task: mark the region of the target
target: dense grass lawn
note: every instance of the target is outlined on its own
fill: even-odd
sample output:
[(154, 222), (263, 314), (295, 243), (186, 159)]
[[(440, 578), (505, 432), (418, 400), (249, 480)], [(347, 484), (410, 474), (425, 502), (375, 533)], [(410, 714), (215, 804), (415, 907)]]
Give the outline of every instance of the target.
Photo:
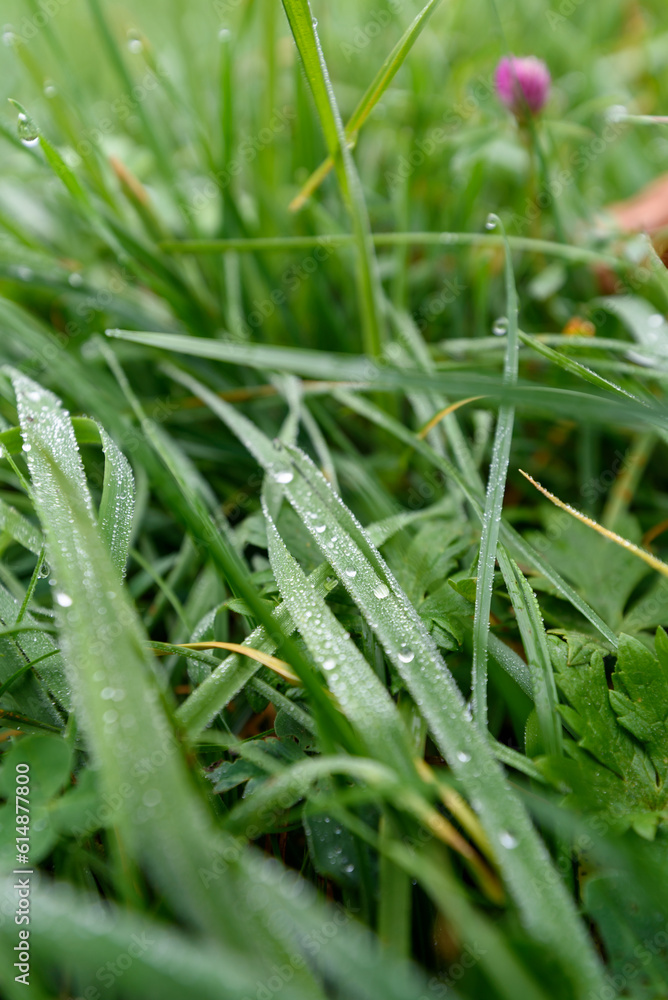
[(0, 996), (36, 1000), (440, 1000), (651, 1000), (668, 996), (668, 407), (668, 117), (668, 24), (663, 0), (313, 0), (168, 0), (6, 0), (0, 62), (0, 625)]

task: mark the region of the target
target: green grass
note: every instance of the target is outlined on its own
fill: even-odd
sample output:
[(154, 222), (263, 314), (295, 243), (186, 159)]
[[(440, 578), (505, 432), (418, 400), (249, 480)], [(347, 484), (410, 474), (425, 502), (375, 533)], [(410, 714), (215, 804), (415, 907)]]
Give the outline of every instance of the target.
[[(111, 0), (56, 4), (19, 0), (8, 6), (0, 64), (5, 110), (0, 112), (0, 638), (0, 987), (3, 997), (178, 998), (383, 1000), (668, 998), (668, 767), (668, 601), (665, 480), (668, 275), (648, 237), (615, 231), (605, 206), (631, 196), (665, 169), (668, 92), (662, 5), (451, 2), (327, 5), (300, 0), (219, 0), (210, 6), (145, 1), (133, 12)], [(527, 129), (494, 96), (493, 69), (506, 51), (543, 57), (554, 78), (548, 106)], [(18, 855), (30, 858), (30, 924), (16, 924)], [(522, 472), (607, 530), (607, 537), (547, 500)], [(29, 989), (14, 977), (18, 941), (29, 941)], [(29, 773), (30, 814), (15, 806), (17, 777)], [(611, 533), (655, 556), (648, 565)]]

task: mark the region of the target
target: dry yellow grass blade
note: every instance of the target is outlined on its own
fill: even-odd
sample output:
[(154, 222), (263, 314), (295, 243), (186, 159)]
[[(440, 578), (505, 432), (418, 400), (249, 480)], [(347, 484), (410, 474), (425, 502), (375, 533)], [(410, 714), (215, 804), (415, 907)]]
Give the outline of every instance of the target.
[(484, 398), (483, 396), (474, 396), (456, 402), (446, 407), (440, 411), (418, 432), (417, 437), (423, 440), (431, 430), (443, 419), (448, 415), (465, 405), (471, 402)]
[(244, 645), (219, 641), (212, 641), (208, 642), (201, 642), (176, 644), (183, 648), (198, 650), (223, 649), (247, 656), (261, 663), (278, 674), (291, 684), (298, 686), (302, 683), (298, 676), (294, 674), (287, 663), (270, 655)]
[(664, 575), (668, 576), (668, 565), (650, 553), (612, 531), (602, 526), (591, 518), (565, 503), (555, 496), (523, 470), (519, 470), (528, 481), (554, 504), (596, 531), (604, 537), (614, 542), (637, 556), (653, 568)]

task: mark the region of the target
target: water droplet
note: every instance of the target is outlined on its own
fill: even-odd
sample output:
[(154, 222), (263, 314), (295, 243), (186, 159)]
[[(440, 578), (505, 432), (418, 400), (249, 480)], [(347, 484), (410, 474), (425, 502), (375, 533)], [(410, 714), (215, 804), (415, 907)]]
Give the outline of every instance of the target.
[(499, 220), (498, 216), (494, 213), (490, 213), (487, 217), (485, 224), (485, 228), (488, 230), (493, 230), (497, 227)]
[(389, 588), (385, 584), (381, 582), (374, 589), (374, 593), (376, 597), (380, 600), (384, 599), (389, 596), (390, 592)]
[(155, 807), (162, 799), (162, 793), (157, 789), (149, 789), (144, 794), (142, 798), (143, 803), (148, 807)]
[(131, 54), (140, 54), (143, 50), (144, 46), (142, 40), (138, 37), (134, 35), (130, 35), (127, 42), (127, 48)]
[(351, 873), (353, 872), (355, 868), (354, 864), (348, 864), (343, 867), (343, 871), (347, 873)]
[(55, 597), (56, 603), (62, 607), (70, 607), (74, 601), (70, 596), (63, 592), (56, 592)]
[(114, 689), (110, 687), (105, 687), (101, 692), (101, 698), (104, 700), (109, 700), (113, 698), (114, 693)]
[(24, 112), (18, 112), (17, 130), (19, 139), (25, 146), (35, 146), (39, 140), (39, 132), (33, 121)]
[(83, 277), (80, 273), (74, 272), (68, 276), (68, 283), (73, 287), (80, 287), (84, 281)]
[(335, 668), (337, 664), (335, 658), (328, 658), (323, 661), (322, 665), (323, 669), (327, 671), (331, 670)]
[(50, 568), (47, 562), (43, 561), (40, 567), (38, 574), (38, 578), (43, 579), (47, 578), (50, 574)]
[(218, 33), (218, 40), (222, 42), (227, 41), (231, 36), (230, 30), (227, 28), (221, 28)]
[(357, 574), (357, 570), (353, 568), (349, 568), (345, 570), (345, 574), (349, 579), (353, 579), (355, 578)]
[(626, 107), (622, 105), (613, 105), (606, 111), (606, 117), (609, 122), (619, 122), (629, 113)]
[(325, 532), (326, 530), (326, 525), (314, 525), (314, 529), (317, 533), (321, 534)]
[(516, 837), (507, 831), (502, 831), (499, 835), (499, 841), (504, 848), (509, 849), (513, 849), (518, 846), (518, 841)]
[(469, 762), (471, 759), (471, 755), (468, 753), (460, 750), (457, 754), (457, 758), (460, 762), (465, 763)]
[(8, 29), (3, 32), (2, 38), (3, 44), (9, 47), (13, 46), (16, 42), (16, 34), (10, 29)]
[(103, 721), (110, 725), (114, 723), (118, 720), (118, 712), (114, 710), (107, 710), (103, 715)]
[(494, 335), (498, 336), (502, 336), (506, 334), (508, 330), (509, 323), (507, 317), (498, 317), (494, 322), (492, 327), (492, 331)]
[(648, 325), (652, 328), (657, 328), (662, 326), (664, 322), (664, 317), (660, 314), (656, 313), (651, 315), (648, 319)]
[(288, 484), (293, 481), (294, 476), (292, 472), (288, 470), (282, 470), (275, 473), (274, 477), (276, 481), (281, 484)]
[(415, 653), (407, 646), (405, 645), (400, 648), (398, 653), (398, 657), (401, 662), (405, 663), (409, 663), (413, 661)]
[(43, 90), (44, 94), (47, 98), (51, 99), (56, 96), (57, 92), (57, 88), (52, 81), (48, 80), (49, 81), (45, 81)]

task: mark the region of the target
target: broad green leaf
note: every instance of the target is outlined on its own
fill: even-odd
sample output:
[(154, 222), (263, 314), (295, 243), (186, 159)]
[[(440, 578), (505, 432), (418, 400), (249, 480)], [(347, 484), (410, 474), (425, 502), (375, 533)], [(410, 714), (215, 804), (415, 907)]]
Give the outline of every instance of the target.
[[(0, 809), (0, 866), (5, 873), (17, 867), (17, 826), (25, 827), (23, 836), (27, 836), (28, 851), (31, 864), (36, 866), (47, 856), (58, 840), (61, 830), (52, 821), (56, 797), (69, 782), (73, 758), (73, 747), (59, 736), (41, 735), (24, 736), (3, 756), (0, 774), (0, 794), (8, 800)], [(29, 796), (27, 800), (28, 812), (24, 813), (15, 807), (16, 764), (29, 766)]]
[(665, 783), (668, 772), (668, 739), (666, 725), (666, 640), (660, 629), (657, 639), (658, 660), (636, 638), (620, 635), (617, 663), (613, 675), (614, 690), (609, 690), (603, 659), (598, 651), (570, 663), (565, 643), (553, 638), (551, 648), (559, 686), (569, 702), (560, 709), (577, 742), (567, 740), (564, 745), (566, 758), (547, 757), (538, 763), (544, 774), (568, 790), (566, 802), (584, 813), (602, 814), (613, 829), (620, 831), (632, 827), (643, 837), (653, 840), (658, 826), (668, 821), (668, 800)]
[[(563, 511), (545, 508), (544, 515), (545, 534), (527, 531), (527, 541), (542, 552), (546, 561), (575, 586), (583, 599), (615, 630), (620, 628), (628, 601), (636, 586), (650, 571), (644, 563), (630, 552), (606, 539)], [(617, 522), (616, 528), (626, 539), (639, 544), (641, 535), (637, 521), (629, 514)]]
[[(65, 676), (62, 660), (51, 637), (40, 629), (32, 614), (25, 612), (22, 621), (26, 631), (11, 635), (0, 636), (0, 685), (6, 685), (13, 676), (18, 678), (5, 690), (0, 699), (3, 707), (24, 713), (35, 719), (60, 726), (62, 720), (58, 711), (46, 694), (47, 689), (53, 693), (62, 707), (69, 710), (71, 706), (71, 692)], [(4, 628), (10, 627), (16, 623), (21, 608), (19, 603), (0, 584), (0, 622)], [(34, 669), (28, 666), (34, 661), (39, 661)], [(35, 631), (29, 630), (34, 623)]]

